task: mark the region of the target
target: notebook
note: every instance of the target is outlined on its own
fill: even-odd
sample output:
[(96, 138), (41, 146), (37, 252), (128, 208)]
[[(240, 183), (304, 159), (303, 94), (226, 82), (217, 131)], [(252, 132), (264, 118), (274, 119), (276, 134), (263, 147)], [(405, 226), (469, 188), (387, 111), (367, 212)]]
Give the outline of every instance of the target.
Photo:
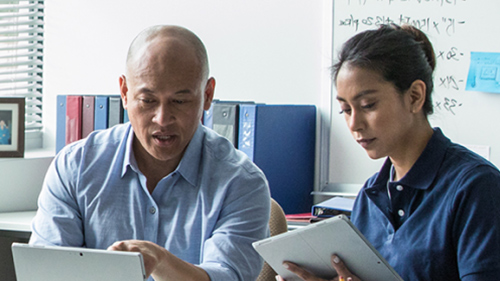
[(283, 261), (293, 262), (312, 272), (319, 277), (326, 279), (332, 279), (338, 275), (331, 264), (331, 255), (336, 254), (341, 258), (349, 269), (362, 280), (398, 281), (403, 280), (396, 272), (350, 221), (345, 215), (339, 215), (304, 227), (258, 241), (252, 244), (255, 249), (276, 272), (288, 281), (302, 280), (282, 266)]
[(143, 259), (141, 254), (134, 252), (124, 252), (82, 248), (49, 246), (38, 246), (19, 243), (12, 243), (12, 251), (17, 281), (36, 281), (40, 280), (61, 281), (65, 281), (69, 280), (76, 281), (145, 281), (146, 279)]

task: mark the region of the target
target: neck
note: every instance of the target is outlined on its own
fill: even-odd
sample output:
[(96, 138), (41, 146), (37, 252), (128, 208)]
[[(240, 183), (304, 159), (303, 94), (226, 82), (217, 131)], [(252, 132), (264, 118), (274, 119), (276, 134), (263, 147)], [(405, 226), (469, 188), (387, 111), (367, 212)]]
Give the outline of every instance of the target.
[(394, 180), (399, 180), (405, 176), (413, 166), (420, 156), (426, 147), (429, 141), (433, 134), (433, 131), (429, 123), (428, 123), (420, 129), (412, 132), (411, 136), (405, 141), (405, 145), (402, 153), (393, 156), (389, 156), (394, 166), (395, 171), (395, 175)]
[(134, 154), (139, 170), (143, 173), (146, 178), (147, 182), (147, 187), (150, 193), (152, 193), (159, 181), (174, 171), (177, 167), (180, 161), (180, 158), (178, 161), (168, 160), (163, 161), (155, 158), (151, 155), (139, 144), (137, 139), (134, 139), (134, 143), (133, 148)]

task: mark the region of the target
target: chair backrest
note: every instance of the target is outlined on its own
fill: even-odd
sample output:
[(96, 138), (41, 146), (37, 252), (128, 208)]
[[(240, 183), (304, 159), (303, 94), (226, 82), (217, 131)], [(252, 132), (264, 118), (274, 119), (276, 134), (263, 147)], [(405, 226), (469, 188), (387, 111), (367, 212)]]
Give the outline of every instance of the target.
[[(271, 236), (286, 232), (288, 230), (286, 217), (284, 212), (280, 205), (273, 199), (271, 197), (271, 211), (269, 223), (270, 233)], [(276, 281), (275, 277), (277, 274), (265, 261), (263, 268), (261, 272), (256, 280), (259, 281)]]

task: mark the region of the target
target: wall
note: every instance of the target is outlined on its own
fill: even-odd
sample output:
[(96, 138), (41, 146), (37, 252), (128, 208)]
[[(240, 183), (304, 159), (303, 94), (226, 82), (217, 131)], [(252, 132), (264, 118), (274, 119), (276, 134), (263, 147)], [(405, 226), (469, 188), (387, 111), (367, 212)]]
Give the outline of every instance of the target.
[(46, 2), (45, 56), (44, 77), (44, 114), (46, 130), (45, 144), (53, 147), (55, 131), (55, 96), (59, 94), (118, 93), (118, 78), (123, 72), (127, 49), (133, 38), (144, 28), (156, 24), (173, 24), (185, 26), (199, 35), (206, 45), (208, 51), (212, 75), (217, 79), (216, 98), (235, 100), (253, 100), (266, 103), (289, 103), (321, 105), (324, 97), (330, 98), (328, 70), (331, 60), (331, 1), (278, 0), (268, 1), (261, 0), (253, 1), (234, 0), (182, 1), (149, 0), (101, 1), (52, 0)]

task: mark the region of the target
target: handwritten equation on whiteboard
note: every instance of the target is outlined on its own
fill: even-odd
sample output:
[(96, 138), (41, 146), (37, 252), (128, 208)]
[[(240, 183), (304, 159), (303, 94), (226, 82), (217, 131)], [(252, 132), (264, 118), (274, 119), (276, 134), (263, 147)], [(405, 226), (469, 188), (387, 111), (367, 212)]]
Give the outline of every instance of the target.
[(377, 28), (383, 24), (411, 25), (421, 30), (429, 36), (433, 44), (438, 66), (434, 75), (434, 88), (437, 95), (433, 96), (434, 111), (439, 111), (454, 116), (460, 113), (462, 108), (466, 106), (460, 95), (465, 88), (467, 79), (465, 72), (460, 71), (467, 61), (470, 51), (460, 46), (464, 35), (467, 31), (467, 20), (459, 14), (449, 13), (457, 7), (463, 8), (463, 4), (467, 0), (335, 0), (337, 5), (335, 20), (336, 29), (342, 31), (338, 34), (354, 34), (365, 30)]

